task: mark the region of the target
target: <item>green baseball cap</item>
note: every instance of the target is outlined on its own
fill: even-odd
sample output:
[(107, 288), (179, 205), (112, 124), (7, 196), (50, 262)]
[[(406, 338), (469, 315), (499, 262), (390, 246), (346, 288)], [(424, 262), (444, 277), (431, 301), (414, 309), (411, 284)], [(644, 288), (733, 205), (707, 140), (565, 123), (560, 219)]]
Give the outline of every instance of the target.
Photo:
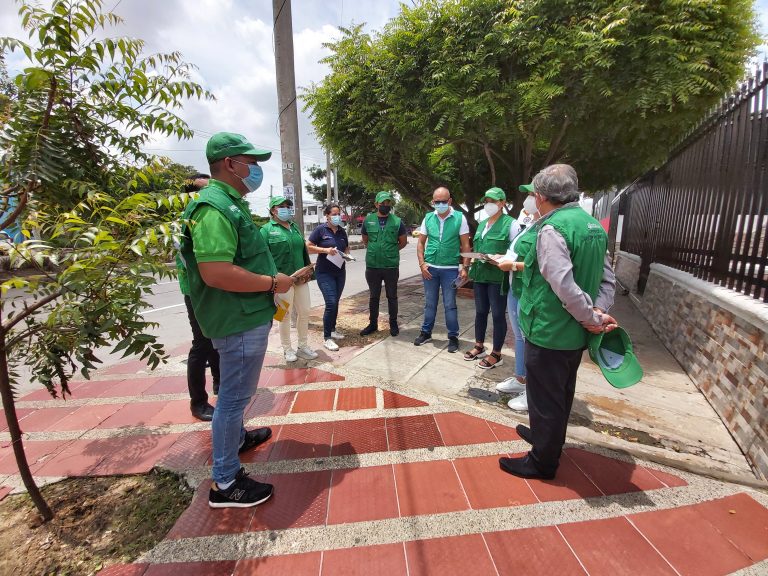
[(269, 203), (269, 208), (270, 210), (274, 207), (282, 204), (287, 202), (291, 206), (293, 206), (293, 202), (289, 199), (282, 196), (276, 196), (271, 199)]
[(497, 187), (493, 187), (486, 191), (483, 198), (490, 198), (497, 201), (506, 201), (506, 197), (504, 191)]
[(643, 376), (643, 371), (633, 351), (632, 343), (626, 331), (619, 327), (609, 332), (589, 335), (588, 344), (589, 354), (591, 358), (600, 368), (607, 381), (615, 388), (627, 388), (639, 382)]
[(529, 194), (533, 194), (534, 192), (534, 188), (532, 183), (530, 184), (524, 184), (519, 186), (519, 191)]
[(206, 156), (209, 163), (217, 161), (227, 157), (242, 155), (255, 157), (259, 161), (267, 161), (273, 153), (269, 150), (256, 148), (242, 135), (228, 132), (220, 132), (213, 135), (209, 140), (206, 147)]
[(381, 191), (376, 194), (375, 201), (376, 203), (380, 203), (386, 200), (394, 201), (392, 194), (388, 191)]

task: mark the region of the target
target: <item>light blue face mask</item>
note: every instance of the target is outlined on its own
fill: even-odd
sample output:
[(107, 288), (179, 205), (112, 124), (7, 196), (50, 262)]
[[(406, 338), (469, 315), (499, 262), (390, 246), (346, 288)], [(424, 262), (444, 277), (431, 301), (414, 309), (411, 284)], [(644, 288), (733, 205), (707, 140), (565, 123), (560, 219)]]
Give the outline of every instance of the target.
[(236, 160), (231, 161), (248, 166), (249, 172), (248, 176), (241, 179), (243, 183), (249, 192), (252, 192), (258, 189), (261, 185), (263, 181), (263, 170), (258, 164), (249, 164)]
[(342, 222), (342, 218), (341, 215), (332, 215), (330, 221), (331, 219), (331, 223), (335, 226), (340, 226)]
[(277, 215), (280, 220), (287, 222), (293, 218), (293, 214), (291, 208), (287, 207), (278, 207), (277, 211)]
[(450, 210), (450, 205), (446, 203), (447, 204), (441, 204), (435, 203), (434, 206), (435, 209), (438, 214), (444, 214)]

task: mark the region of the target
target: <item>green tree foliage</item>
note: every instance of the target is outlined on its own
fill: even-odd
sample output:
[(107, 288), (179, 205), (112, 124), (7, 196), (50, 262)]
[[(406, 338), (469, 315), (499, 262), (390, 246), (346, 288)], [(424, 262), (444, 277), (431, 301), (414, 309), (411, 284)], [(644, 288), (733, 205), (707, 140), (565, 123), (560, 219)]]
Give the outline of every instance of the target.
[(22, 479), (44, 518), (52, 516), (29, 474), (13, 402), (13, 386), (19, 366), (26, 365), (33, 381), (41, 382), (53, 395), (69, 393), (68, 382), (77, 371), (86, 379), (99, 362), (99, 348), (107, 347), (125, 356), (138, 355), (154, 368), (167, 356), (140, 312), (147, 307), (146, 297), (157, 279), (170, 276), (174, 269), (167, 266), (180, 223), (175, 222), (189, 197), (182, 189), (190, 169), (146, 156), (141, 149), (153, 134), (186, 138), (193, 132), (175, 113), (187, 98), (212, 98), (200, 86), (189, 80), (189, 67), (177, 53), (142, 56), (142, 40), (101, 38), (101, 29), (120, 21), (114, 14), (102, 12), (102, 0), (54, 0), (49, 9), (22, 1), (19, 13), (24, 28), (29, 31), (30, 44), (14, 38), (0, 38), (0, 50), (22, 50), (31, 64), (14, 79), (18, 92), (11, 96), (8, 116), (0, 135), (0, 149), (4, 155), (0, 168), (0, 229), (20, 220), (26, 240), (11, 251), (11, 263), (35, 267), (37, 275), (14, 275), (0, 285), (0, 392)]
[[(351, 218), (366, 214), (373, 209), (376, 191), (371, 189), (362, 183), (346, 176), (343, 171), (339, 171), (338, 201), (341, 208)], [(314, 182), (305, 182), (305, 190), (311, 194), (315, 200), (325, 203), (327, 197), (326, 170), (321, 168), (317, 165), (313, 165), (308, 168), (310, 176)]]
[(370, 36), (361, 26), (344, 30), (341, 39), (328, 45), (332, 53), (324, 61), (332, 70), (324, 80), (305, 91), (304, 98), (320, 138), (351, 176), (389, 183), (425, 209), (433, 188), (446, 182), (455, 198), (467, 204), (469, 219), (484, 190), (495, 184), (512, 193), (544, 165), (563, 160), (577, 167), (584, 189), (594, 190), (626, 182), (662, 160), (694, 122), (727, 91), (744, 72), (744, 64), (758, 41), (751, 0), (426, 0), (407, 7), (379, 33)]

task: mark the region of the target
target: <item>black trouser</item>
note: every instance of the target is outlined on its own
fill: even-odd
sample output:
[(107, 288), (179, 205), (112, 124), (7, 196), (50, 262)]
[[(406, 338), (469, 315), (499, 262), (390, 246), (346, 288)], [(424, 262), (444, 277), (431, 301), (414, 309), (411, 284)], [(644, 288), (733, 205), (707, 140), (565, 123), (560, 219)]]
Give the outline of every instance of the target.
[(527, 376), (526, 388), (533, 447), (529, 453), (531, 458), (542, 473), (554, 473), (559, 465), (559, 460), (565, 440), (568, 421), (575, 392), (577, 371), (581, 361), (583, 350), (556, 350), (540, 347), (526, 340), (525, 345), (525, 364)]
[(369, 307), (369, 311), (370, 325), (378, 326), (379, 305), (382, 280), (384, 283), (386, 297), (388, 301), (388, 311), (390, 324), (396, 322), (398, 313), (397, 286), (399, 278), (399, 268), (366, 268), (365, 276), (369, 289), (370, 296)]
[(204, 336), (195, 316), (190, 297), (185, 295), (184, 299), (193, 336), (192, 345), (188, 354), (187, 371), (188, 388), (192, 407), (204, 407), (208, 402), (208, 395), (205, 388), (206, 383), (205, 376), (206, 365), (209, 365), (214, 383), (218, 385), (220, 376), (218, 352), (214, 348), (210, 339)]

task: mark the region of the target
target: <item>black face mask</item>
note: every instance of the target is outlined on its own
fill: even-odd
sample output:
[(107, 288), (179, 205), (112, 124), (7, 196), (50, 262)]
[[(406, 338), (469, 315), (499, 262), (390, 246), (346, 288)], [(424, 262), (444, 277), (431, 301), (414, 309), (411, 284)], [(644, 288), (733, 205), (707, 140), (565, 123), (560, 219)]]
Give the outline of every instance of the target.
[(378, 208), (379, 213), (384, 215), (388, 215), (390, 213), (392, 206), (380, 204)]

